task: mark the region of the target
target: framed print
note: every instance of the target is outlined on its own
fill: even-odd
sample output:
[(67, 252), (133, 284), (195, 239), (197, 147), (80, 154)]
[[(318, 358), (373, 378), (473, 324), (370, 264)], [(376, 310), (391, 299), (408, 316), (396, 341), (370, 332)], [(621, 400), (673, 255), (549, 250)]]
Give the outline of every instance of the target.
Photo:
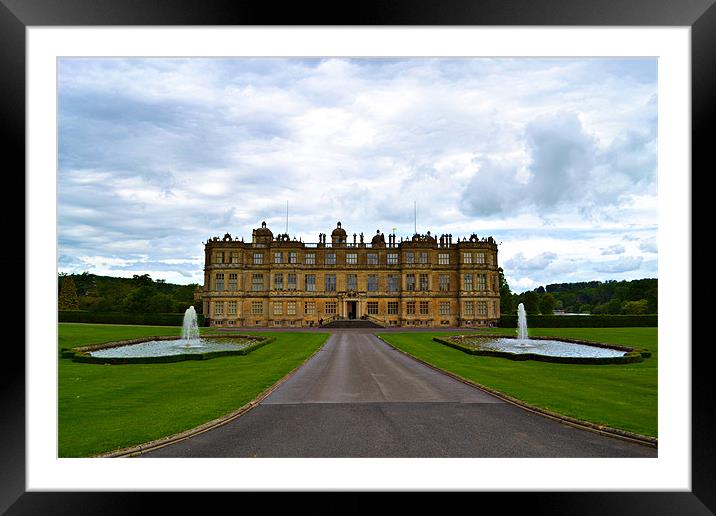
[[(4, 437), (0, 444), (3, 465), (0, 507), (9, 514), (53, 513), (132, 512), (142, 510), (151, 491), (163, 504), (186, 500), (178, 491), (207, 492), (201, 503), (217, 504), (233, 491), (445, 491), (478, 492), (504, 504), (525, 503), (531, 510), (544, 513), (709, 514), (715, 510), (712, 431), (714, 420), (708, 372), (712, 351), (692, 337), (692, 306), (691, 221), (691, 170), (705, 167), (706, 132), (713, 115), (716, 9), (709, 0), (680, 6), (664, 0), (633, 3), (582, 1), (534, 2), (370, 2), (349, 16), (337, 10), (294, 5), (277, 11), (265, 6), (232, 3), (84, 1), (0, 0), (1, 51), (4, 73), (2, 101), (7, 140), (25, 174), (16, 188), (27, 192), (25, 247), (25, 349), (8, 346), (6, 361), (18, 364), (3, 380)], [(435, 69), (403, 67), (403, 60), (422, 58), (451, 63), (448, 68), (466, 71), (468, 59), (529, 59), (644, 59), (650, 87), (659, 87), (651, 108), (659, 114), (648, 143), (628, 141), (621, 146), (658, 144), (658, 261), (653, 259), (653, 271), (659, 275), (659, 341), (662, 353), (658, 371), (658, 456), (650, 458), (566, 459), (478, 458), (334, 459), (97, 458), (58, 454), (56, 357), (43, 356), (43, 343), (57, 340), (58, 263), (66, 258), (58, 246), (60, 153), (69, 138), (93, 142), (90, 132), (76, 131), (71, 137), (59, 132), (61, 89), (74, 62), (97, 60), (89, 81), (72, 92), (77, 112), (92, 104), (92, 88), (132, 88), (133, 61), (182, 58), (188, 62), (254, 58), (256, 75), (265, 80), (290, 68), (293, 80), (324, 80), (316, 95), (330, 97), (342, 83), (300, 75), (294, 61), (335, 58), (338, 63), (371, 62), (378, 77), (389, 59), (403, 73), (432, 79)], [(576, 146), (598, 146), (582, 134), (579, 120), (547, 118), (543, 125), (531, 127), (535, 147), (544, 134), (569, 133), (572, 156)], [(266, 171), (264, 177), (308, 173), (289, 170), (291, 161), (323, 150), (308, 144), (287, 157), (272, 153), (278, 164), (252, 163)], [(202, 99), (201, 85), (163, 74), (153, 85), (165, 92), (183, 91)], [(338, 143), (344, 146), (365, 145), (373, 136), (360, 123), (346, 119), (341, 123), (350, 126)], [(199, 153), (206, 164), (217, 158), (191, 139), (171, 145), (178, 161)], [(147, 133), (147, 149), (123, 148), (149, 163), (164, 146)], [(539, 204), (537, 197), (523, 189), (507, 194), (495, 188), (493, 197), (511, 205), (526, 199)], [(302, 104), (277, 89), (260, 101), (299, 110)], [(116, 106), (112, 116), (158, 116), (140, 102), (130, 106)], [(603, 249), (603, 270), (616, 271), (626, 260), (609, 257), (622, 252), (615, 247)], [(317, 138), (325, 119), (299, 118), (306, 127), (304, 143)], [(330, 185), (332, 175), (357, 173), (348, 166), (326, 159), (335, 170), (321, 177), (320, 184)], [(101, 196), (101, 170), (95, 183), (79, 181), (74, 186)], [(295, 315), (296, 305), (272, 303), (271, 315)], [(341, 309), (352, 319), (363, 304), (352, 296)], [(138, 143), (106, 130), (116, 149)], [(250, 130), (271, 133), (275, 123), (269, 116)], [(128, 175), (124, 191), (136, 199), (142, 192)], [(275, 192), (257, 190), (255, 202), (266, 206)], [(415, 197), (411, 185), (397, 182), (384, 185)], [(387, 94), (377, 109), (390, 110), (399, 100)], [(610, 107), (633, 115), (633, 107), (627, 99)], [(599, 192), (612, 192), (628, 183), (606, 185), (610, 178), (599, 185)], [(78, 228), (76, 238), (95, 238), (90, 227)], [(511, 263), (524, 268), (525, 256), (513, 253)], [(558, 177), (565, 189), (588, 188)], [(432, 187), (433, 197), (447, 194), (436, 182)], [(656, 244), (657, 228), (641, 248)], [(364, 319), (379, 311), (367, 302)], [(451, 315), (449, 303), (440, 304), (440, 315)], [(619, 166), (632, 166), (626, 149)], [(656, 195), (644, 202), (656, 213)], [(320, 196), (316, 202), (328, 207), (330, 196)], [(183, 213), (198, 219), (189, 202)], [(232, 146), (227, 152), (246, 153), (246, 148)], [(274, 264), (295, 258), (271, 256)], [(251, 305), (252, 315), (270, 309)], [(460, 175), (460, 168), (452, 162), (444, 165)], [(208, 183), (201, 194), (217, 195)], [(253, 113), (232, 105), (244, 118)], [(287, 206), (285, 241), (290, 242)], [(341, 238), (340, 222), (330, 238)], [(475, 311), (497, 310), (477, 303)], [(339, 204), (361, 210), (341, 197)], [(353, 191), (366, 193), (358, 180)], [(485, 123), (484, 133), (498, 130)], [(118, 254), (114, 265), (126, 266)], [(259, 242), (261, 227), (251, 238)]]

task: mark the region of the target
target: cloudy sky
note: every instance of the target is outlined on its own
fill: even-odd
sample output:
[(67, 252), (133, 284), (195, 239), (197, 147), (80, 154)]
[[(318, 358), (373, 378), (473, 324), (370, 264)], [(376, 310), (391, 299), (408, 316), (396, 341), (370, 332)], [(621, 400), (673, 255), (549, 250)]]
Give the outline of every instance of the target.
[(399, 238), (413, 235), (415, 201), (417, 205), (417, 224), (419, 233), (492, 236), (500, 242), (499, 259), (513, 292), (559, 282), (657, 277), (657, 63), (655, 59), (136, 59), (71, 59), (59, 61), (59, 271), (121, 276), (149, 273), (153, 278), (181, 284), (202, 282), (203, 241), (227, 232), (250, 240), (252, 230), (265, 220), (274, 233), (285, 232), (287, 201), (290, 235), (315, 243), (320, 232), (330, 233), (339, 219), (349, 234), (395, 231)]

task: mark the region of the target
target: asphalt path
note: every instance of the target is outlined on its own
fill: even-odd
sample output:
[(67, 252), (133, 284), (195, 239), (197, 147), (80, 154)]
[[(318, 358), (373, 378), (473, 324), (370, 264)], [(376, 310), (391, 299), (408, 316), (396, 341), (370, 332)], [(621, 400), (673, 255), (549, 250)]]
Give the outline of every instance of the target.
[(266, 398), (258, 406), (232, 422), (180, 442), (145, 453), (143, 457), (519, 457), (657, 457), (655, 448), (572, 427), (525, 410), (432, 369), (393, 349), (368, 332), (343, 331), (334, 333), (321, 350), (294, 375)]

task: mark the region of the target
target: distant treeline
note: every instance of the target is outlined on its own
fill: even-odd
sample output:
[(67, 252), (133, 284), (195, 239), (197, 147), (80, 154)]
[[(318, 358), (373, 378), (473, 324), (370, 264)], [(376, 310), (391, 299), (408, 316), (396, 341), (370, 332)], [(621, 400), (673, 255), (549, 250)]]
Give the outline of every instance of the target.
[(557, 312), (609, 315), (641, 315), (658, 313), (658, 280), (654, 278), (647, 279), (615, 281), (615, 280), (552, 284), (519, 294), (510, 293), (508, 288), (501, 291), (501, 306), (503, 314), (514, 314), (519, 303), (523, 303), (528, 314), (542, 314), (547, 315)]
[(122, 278), (96, 275), (85, 272), (81, 274), (58, 274), (59, 310), (85, 310), (98, 313), (115, 312), (163, 314), (172, 313), (182, 313), (192, 304), (198, 312), (201, 312), (201, 302), (194, 302), (194, 294), (197, 284), (181, 285), (167, 283), (163, 280), (153, 280), (148, 274), (136, 275), (131, 278)]
[[(514, 316), (519, 303), (523, 303), (528, 314), (535, 315), (539, 314), (550, 315), (557, 311), (569, 313), (585, 313), (611, 315), (635, 315), (656, 314), (658, 310), (658, 279), (643, 279), (627, 281), (598, 281), (552, 284), (519, 294), (512, 293), (500, 267), (501, 314)], [(202, 303), (193, 299), (197, 284), (181, 285), (167, 283), (163, 280), (154, 280), (147, 274), (124, 278), (94, 275), (86, 272), (81, 274), (60, 274), (58, 278), (59, 310), (84, 310), (103, 313), (112, 312), (145, 313), (163, 314), (170, 313), (182, 313), (192, 304), (199, 314), (202, 310)]]

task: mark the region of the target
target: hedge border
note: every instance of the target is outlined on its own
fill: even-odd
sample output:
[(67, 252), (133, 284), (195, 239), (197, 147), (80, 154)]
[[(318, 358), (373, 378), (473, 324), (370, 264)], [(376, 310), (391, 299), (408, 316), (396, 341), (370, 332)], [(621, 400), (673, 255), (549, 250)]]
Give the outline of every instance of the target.
[(571, 426), (599, 434), (637, 443), (651, 447), (658, 448), (658, 438), (629, 431), (576, 418), (555, 412), (533, 405), (494, 389), (437, 366), (399, 348), (388, 341), (383, 336), (375, 335), (381, 341), (396, 351), (415, 360), (432, 369), (440, 372), (456, 380), (486, 392), (504, 401), (544, 417), (558, 421)]
[[(486, 336), (458, 335), (445, 338), (436, 337), (432, 339), (439, 343), (471, 355), (496, 357), (519, 361), (531, 360), (545, 362), (571, 364), (596, 365), (604, 365), (625, 364), (642, 362), (644, 358), (651, 358), (651, 353), (647, 349), (613, 345), (583, 340), (542, 337), (531, 337), (530, 340), (556, 340), (564, 342), (593, 346), (608, 349), (614, 349), (627, 352), (626, 356), (618, 357), (597, 357), (593, 358), (583, 357), (558, 357), (529, 353), (517, 353), (489, 350), (481, 350), (448, 339), (481, 338), (491, 338)], [(515, 337), (502, 337), (506, 339)]]
[[(121, 324), (138, 325), (161, 326), (182, 326), (185, 313), (142, 313), (120, 312), (95, 312), (84, 310), (58, 310), (58, 322), (96, 324)], [(204, 314), (197, 314), (197, 323), (200, 327), (205, 325), (205, 318)]]
[[(618, 327), (658, 327), (658, 315), (654, 314), (646, 315), (620, 315), (596, 314), (594, 315), (527, 315), (527, 322), (529, 327), (540, 328), (585, 327), (595, 328)], [(516, 328), (518, 325), (518, 316), (510, 314), (502, 314), (500, 318), (499, 326), (503, 328)]]
[(230, 350), (191, 354), (182, 354), (166, 356), (152, 357), (98, 357), (89, 355), (89, 352), (103, 349), (107, 349), (157, 340), (179, 340), (174, 336), (145, 337), (72, 348), (62, 348), (60, 352), (61, 358), (70, 358), (73, 362), (110, 365), (137, 364), (172, 363), (192, 360), (206, 360), (226, 356), (237, 356), (246, 355), (258, 349), (275, 340), (275, 337), (264, 337), (253, 335), (234, 335), (208, 334), (201, 337), (204, 338), (233, 339), (242, 338), (249, 338), (258, 342), (238, 350)]

